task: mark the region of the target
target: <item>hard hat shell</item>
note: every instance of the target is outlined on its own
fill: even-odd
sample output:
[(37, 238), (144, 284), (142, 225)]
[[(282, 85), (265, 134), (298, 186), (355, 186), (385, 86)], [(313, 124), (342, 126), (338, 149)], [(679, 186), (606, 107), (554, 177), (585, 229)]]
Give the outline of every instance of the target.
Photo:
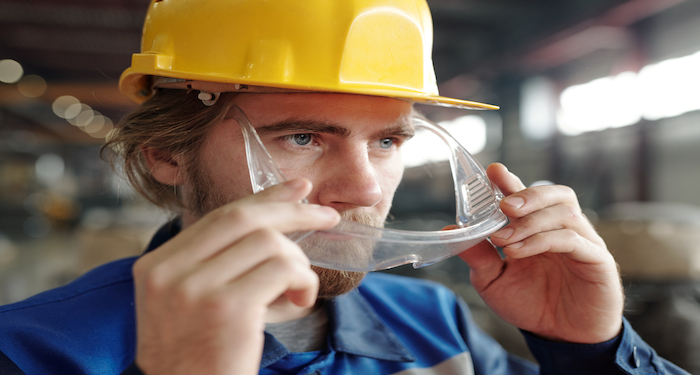
[(167, 77), (189, 80), (302, 90), (359, 94), (401, 98), (423, 103), (477, 109), (498, 109), (491, 105), (439, 96), (431, 55), (433, 35), (430, 12), (424, 0), (152, 0), (146, 17), (141, 44), (141, 53), (133, 54), (131, 67), (124, 71), (120, 79), (120, 90), (135, 102), (142, 102), (153, 94), (150, 76)]

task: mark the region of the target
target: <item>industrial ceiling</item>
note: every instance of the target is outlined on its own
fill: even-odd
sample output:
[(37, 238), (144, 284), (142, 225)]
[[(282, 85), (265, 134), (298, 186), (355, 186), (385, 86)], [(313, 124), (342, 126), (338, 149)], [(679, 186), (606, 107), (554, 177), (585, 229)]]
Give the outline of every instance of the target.
[[(139, 50), (140, 32), (149, 0), (0, 0), (0, 59), (13, 59), (23, 66), (25, 75), (33, 74), (44, 78), (48, 85), (46, 92), (36, 99), (29, 100), (18, 93), (13, 85), (0, 83), (0, 132), (21, 128), (45, 134), (47, 138), (68, 142), (99, 142), (75, 130), (51, 112), (51, 102), (61, 95), (72, 95), (104, 114), (116, 120), (132, 106), (116, 89), (119, 75), (130, 64), (130, 55)], [(509, 71), (539, 71), (575, 59), (577, 55), (597, 47), (580, 41), (593, 29), (602, 27), (609, 31), (625, 27), (685, 0), (429, 0), (435, 29), (434, 63), (443, 94), (479, 99), (478, 84), (470, 89), (469, 80), (487, 80)]]

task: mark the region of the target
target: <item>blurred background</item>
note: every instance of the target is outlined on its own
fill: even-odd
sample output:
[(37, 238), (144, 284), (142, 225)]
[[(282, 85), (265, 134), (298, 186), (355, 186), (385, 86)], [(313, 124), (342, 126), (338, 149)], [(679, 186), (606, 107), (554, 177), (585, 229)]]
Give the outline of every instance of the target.
[[(700, 0), (429, 0), (435, 29), (434, 63), (442, 95), (500, 104), (501, 111), (480, 112), (434, 107), (419, 107), (425, 115), (449, 128), (481, 163), (503, 162), (527, 184), (556, 183), (574, 187), (585, 212), (620, 263), (627, 296), (626, 316), (640, 333), (661, 354), (695, 374), (700, 372), (700, 193)], [(112, 259), (139, 254), (157, 228), (170, 216), (146, 204), (100, 158), (100, 147), (118, 120), (134, 106), (117, 91), (118, 76), (130, 63), (130, 55), (138, 50), (147, 0), (0, 0), (0, 303), (10, 303), (70, 281), (87, 270)], [(427, 155), (406, 154), (406, 177), (396, 196), (390, 222), (393, 227), (408, 229), (438, 229), (454, 221), (454, 193), (447, 163), (439, 150), (431, 151), (428, 140), (419, 139)], [(458, 258), (423, 268), (400, 267), (389, 272), (437, 280), (453, 288), (468, 301), (478, 322), (507, 348), (523, 356), (529, 355), (517, 330), (506, 325), (488, 311), (469, 284), (468, 269)]]

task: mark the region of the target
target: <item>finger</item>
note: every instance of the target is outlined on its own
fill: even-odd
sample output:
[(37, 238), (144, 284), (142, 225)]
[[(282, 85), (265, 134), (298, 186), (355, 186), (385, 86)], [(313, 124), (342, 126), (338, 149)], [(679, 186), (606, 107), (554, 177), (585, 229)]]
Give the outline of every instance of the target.
[(274, 258), (279, 258), (289, 262), (295, 262), (306, 268), (310, 268), (309, 260), (297, 244), (279, 232), (268, 229), (261, 229), (249, 235), (234, 245), (218, 253), (192, 269), (183, 279), (185, 294), (195, 294), (210, 288), (215, 288), (235, 280), (245, 273)]
[[(503, 271), (504, 267), (504, 262), (501, 258), (496, 249), (487, 239), (457, 255), (470, 267), (470, 278), (472, 283), (478, 291), (485, 289), (491, 282), (499, 277)], [(456, 225), (448, 225), (441, 230), (450, 230), (460, 228)]]
[(224, 248), (251, 233), (263, 228), (273, 229), (285, 233), (332, 228), (340, 219), (339, 213), (330, 207), (313, 204), (278, 202), (270, 202), (214, 212), (203, 225), (193, 225), (186, 235), (179, 239), (179, 246), (206, 248), (211, 250), (191, 253), (192, 261), (203, 259), (208, 257), (218, 250)]
[(290, 262), (278, 257), (265, 262), (226, 286), (231, 300), (242, 301), (248, 301), (253, 305), (268, 306), (282, 295), (286, 294), (291, 302), (302, 307), (311, 307), (315, 302), (318, 294), (319, 280), (315, 272), (309, 268), (297, 262)]
[(515, 193), (503, 199), (500, 204), (501, 209), (509, 218), (520, 218), (547, 207), (558, 205), (564, 205), (569, 208), (572, 216), (581, 215), (581, 211), (576, 194), (571, 188), (561, 185), (548, 185), (528, 188)]
[(597, 234), (582, 213), (578, 212), (567, 205), (561, 204), (553, 206), (547, 207), (529, 214), (523, 217), (511, 219), (508, 225), (491, 235), (491, 240), (493, 244), (500, 247), (504, 247), (514, 243), (519, 242), (537, 233), (567, 228), (573, 230), (590, 239), (598, 238)]
[(526, 187), (518, 177), (512, 173), (501, 163), (494, 163), (489, 165), (486, 170), (489, 180), (499, 187), (506, 197), (514, 193), (525, 189)]
[[(296, 209), (295, 206), (285, 205), (278, 203), (297, 203), (308, 195), (312, 187), (310, 182), (305, 179), (294, 179), (267, 189), (257, 194), (250, 195), (225, 205), (213, 211), (193, 224), (190, 233), (199, 237), (206, 236), (207, 231), (218, 232), (221, 226), (226, 226), (236, 220), (239, 228), (248, 224), (255, 228), (262, 224), (274, 223), (283, 225), (291, 221), (286, 218), (280, 218), (276, 210), (286, 207), (288, 209)], [(298, 212), (301, 214), (325, 213), (331, 216), (337, 216), (334, 210), (316, 205), (301, 205), (301, 209), (309, 208), (309, 212)], [(235, 235), (235, 231), (230, 233)], [(244, 228), (243, 232), (247, 232)]]
[(588, 264), (601, 264), (608, 260), (611, 256), (606, 249), (594, 244), (574, 231), (569, 229), (560, 229), (560, 230), (538, 233), (522, 241), (507, 246), (503, 248), (504, 254), (508, 257), (516, 259), (522, 259), (546, 253), (560, 254), (564, 254), (569, 258), (575, 261)]
[[(196, 262), (209, 257), (248, 234), (262, 228), (271, 228), (285, 233), (289, 232), (324, 229), (334, 226), (341, 218), (333, 208), (310, 204), (304, 204), (296, 202), (307, 193), (307, 180), (295, 180), (305, 182), (302, 186), (290, 184), (278, 185), (256, 195), (264, 195), (257, 198), (247, 197), (218, 209), (210, 213), (176, 236), (157, 251), (148, 254), (156, 263), (161, 260), (170, 259), (178, 263), (187, 262)], [(276, 198), (282, 198), (287, 201), (277, 202)]]
[(489, 285), (501, 275), (504, 270), (504, 262), (493, 245), (485, 240), (471, 248), (466, 250), (458, 255), (461, 259), (467, 263), (470, 268), (470, 278), (473, 286), (479, 291), (486, 289)]
[(187, 233), (182, 232), (183, 236), (177, 236), (162, 246), (156, 251), (150, 252), (140, 258), (137, 264), (138, 268), (148, 272), (150, 268), (158, 267), (160, 274), (159, 279), (172, 279), (180, 277), (201, 262), (213, 256), (232, 245), (254, 231), (265, 228), (282, 232), (301, 231), (329, 228), (338, 222), (337, 213), (331, 208), (298, 203), (270, 203), (247, 208), (221, 216), (205, 228), (188, 228)]

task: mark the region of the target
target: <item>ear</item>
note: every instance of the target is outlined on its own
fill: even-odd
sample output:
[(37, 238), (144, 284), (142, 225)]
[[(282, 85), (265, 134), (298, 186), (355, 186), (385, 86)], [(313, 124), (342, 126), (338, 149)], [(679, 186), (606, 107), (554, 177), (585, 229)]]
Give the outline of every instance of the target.
[(151, 175), (162, 184), (174, 186), (181, 185), (184, 183), (184, 164), (180, 157), (176, 157), (171, 154), (155, 148), (143, 147), (141, 151), (149, 168)]

